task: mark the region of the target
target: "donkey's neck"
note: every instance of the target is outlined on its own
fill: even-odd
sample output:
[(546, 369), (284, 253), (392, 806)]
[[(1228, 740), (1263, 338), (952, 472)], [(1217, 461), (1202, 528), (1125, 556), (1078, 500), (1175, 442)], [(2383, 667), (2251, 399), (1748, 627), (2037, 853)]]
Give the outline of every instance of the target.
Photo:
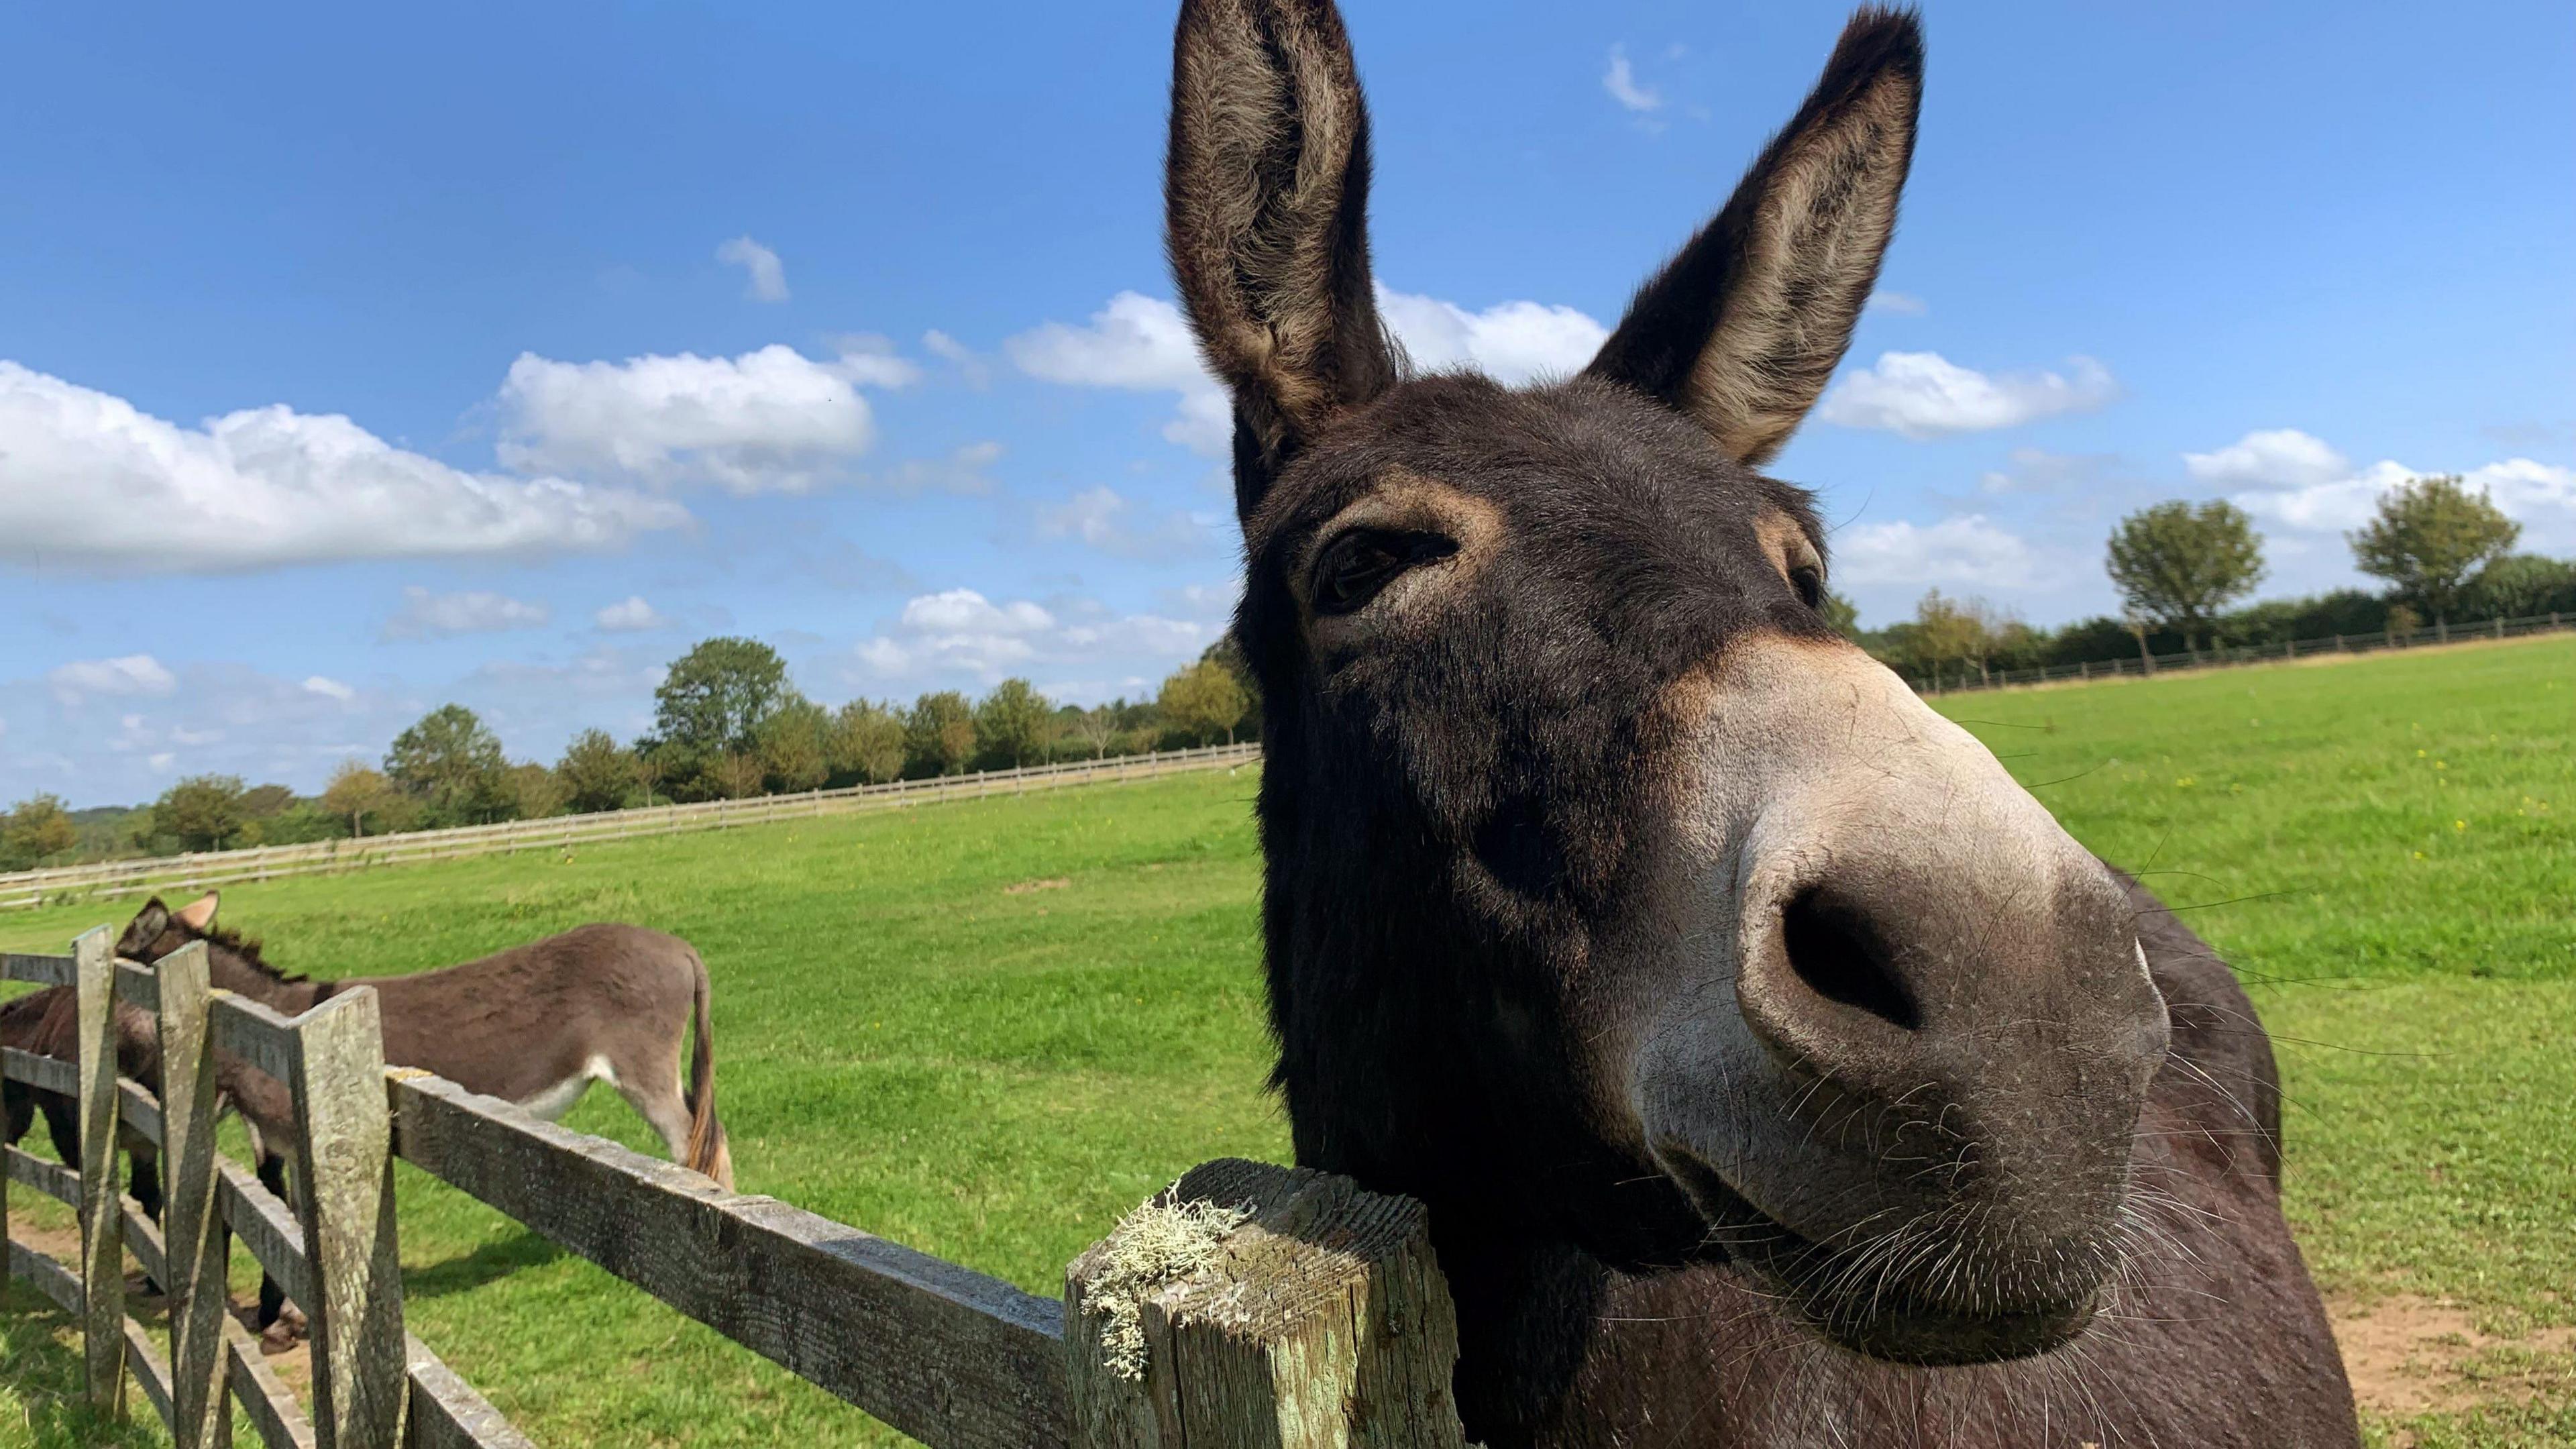
[(327, 983), (304, 979), (289, 980), (252, 962), (228, 946), (210, 943), (210, 985), (256, 1001), (287, 1016), (297, 1015), (310, 1008), (327, 993)]

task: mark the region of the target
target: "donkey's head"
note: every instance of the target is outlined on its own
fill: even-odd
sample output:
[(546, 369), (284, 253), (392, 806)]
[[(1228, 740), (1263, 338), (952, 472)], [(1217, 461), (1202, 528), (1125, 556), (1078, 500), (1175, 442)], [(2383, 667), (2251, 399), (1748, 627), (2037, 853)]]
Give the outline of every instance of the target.
[(152, 965), (191, 942), (205, 938), (212, 927), (219, 904), (219, 893), (210, 891), (188, 905), (172, 911), (157, 895), (150, 898), (121, 934), (115, 950), (118, 956)]
[(2114, 1257), (2135, 1120), (2168, 1030), (2119, 885), (1980, 747), (1824, 623), (1825, 540), (1806, 493), (1753, 471), (1782, 445), (1836, 367), (1876, 275), (1910, 159), (1923, 50), (1912, 18), (1873, 10), (1853, 20), (1814, 92), (1713, 222), (1646, 286), (1599, 356), (1574, 379), (1516, 392), (1474, 375), (1411, 376), (1377, 316), (1365, 237), (1366, 121), (1345, 34), (1329, 0), (1186, 0), (1177, 39), (1168, 178), (1170, 255), (1200, 345), (1234, 396), (1236, 485), (1249, 571), (1237, 627), (1265, 695), (1268, 960), (1283, 1087), (1303, 1160), (1431, 1199), (1444, 1239), (1565, 1240), (1629, 1269), (1728, 1256), (1762, 1274), (1846, 1344), (1923, 1362), (2004, 1357), (2046, 1349), (2085, 1326)]

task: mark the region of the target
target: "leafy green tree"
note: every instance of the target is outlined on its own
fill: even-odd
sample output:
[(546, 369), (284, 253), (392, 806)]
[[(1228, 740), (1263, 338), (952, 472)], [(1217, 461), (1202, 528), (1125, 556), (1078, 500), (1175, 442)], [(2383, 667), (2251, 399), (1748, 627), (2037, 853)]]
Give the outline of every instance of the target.
[(2457, 474), (2414, 478), (2382, 495), (2372, 521), (2347, 536), (2360, 571), (2390, 582), (2394, 595), (2443, 624), (2458, 609), (2465, 580), (2485, 563), (2506, 553), (2520, 536), (2520, 526), (2498, 509), (2484, 489), (2471, 493)]
[(2106, 568), (2128, 611), (2145, 621), (2162, 624), (2203, 645), (2210, 643), (2216, 615), (2229, 603), (2249, 593), (2265, 574), (2260, 539), (2244, 511), (2220, 499), (2196, 505), (2177, 499), (2149, 507), (2122, 520), (2109, 538)]
[(1059, 714), (1060, 727), (1089, 749), (1092, 759), (1104, 758), (1110, 743), (1118, 733), (1118, 715), (1112, 706), (1104, 704), (1085, 709), (1067, 705)]
[(1238, 729), (1246, 739), (1259, 738), (1262, 702), (1257, 681), (1236, 634), (1230, 629), (1201, 653), (1201, 661), (1215, 663), (1223, 668), (1244, 696), (1246, 706), (1227, 733), (1230, 742)]
[(790, 697), (785, 663), (772, 647), (749, 638), (719, 637), (701, 642), (673, 664), (656, 692), (656, 735), (663, 740), (698, 751), (743, 752), (755, 750), (758, 727)]
[(183, 849), (190, 851), (216, 851), (228, 848), (242, 832), (246, 819), (242, 806), (245, 789), (239, 776), (199, 775), (181, 779), (156, 801), (152, 811), (159, 828), (176, 837)]
[(905, 722), (891, 706), (861, 699), (848, 702), (834, 715), (826, 752), (831, 780), (848, 783), (885, 783), (902, 775), (906, 759)]
[(407, 803), (398, 787), (385, 775), (354, 760), (344, 760), (333, 772), (320, 799), (321, 805), (336, 817), (346, 821), (349, 835), (356, 837), (383, 833), (400, 825), (394, 818)]
[(965, 696), (955, 690), (921, 694), (905, 718), (904, 733), (907, 774), (932, 775), (962, 773), (973, 753), (976, 738), (973, 711)]
[(620, 746), (607, 732), (594, 728), (583, 731), (572, 740), (554, 770), (565, 791), (565, 805), (578, 814), (622, 809), (639, 785), (638, 757)]
[(524, 762), (507, 767), (505, 772), (515, 817), (522, 819), (544, 819), (562, 812), (568, 796), (567, 787), (554, 771), (540, 763)]
[(1053, 706), (1024, 679), (1010, 678), (993, 688), (975, 708), (974, 733), (981, 757), (994, 765), (1022, 766), (1043, 750), (1054, 734)]
[(72, 851), (78, 843), (78, 829), (60, 798), (48, 793), (41, 793), (19, 802), (0, 819), (0, 869), (15, 870), (33, 868), (53, 857)]
[(1987, 649), (1987, 624), (1982, 602), (1950, 599), (1936, 588), (1927, 592), (1918, 603), (1910, 640), (1915, 662), (1927, 672), (1936, 688), (1941, 685), (1946, 667), (1956, 663), (1963, 671), (1970, 662), (1982, 659)]
[(820, 786), (830, 774), (829, 750), (833, 723), (827, 710), (791, 691), (788, 697), (755, 728), (755, 753), (764, 770), (764, 785), (771, 791), (790, 792), (809, 790)]
[(2490, 560), (2462, 588), (2463, 611), (2472, 617), (2517, 618), (2556, 612), (2576, 613), (2576, 564), (2532, 554), (2508, 554)]
[(766, 777), (766, 765), (756, 753), (744, 752), (713, 756), (705, 762), (704, 779), (718, 797), (728, 799), (741, 799), (761, 795)]
[(468, 708), (453, 703), (434, 709), (396, 737), (385, 759), (385, 774), (424, 809), (428, 823), (439, 826), (491, 822), (508, 818), (516, 804), (499, 738)]
[(1231, 744), (1235, 728), (1240, 724), (1251, 700), (1230, 669), (1218, 660), (1204, 658), (1175, 672), (1163, 684), (1158, 701), (1162, 716), (1171, 727), (1199, 740), (1220, 732)]

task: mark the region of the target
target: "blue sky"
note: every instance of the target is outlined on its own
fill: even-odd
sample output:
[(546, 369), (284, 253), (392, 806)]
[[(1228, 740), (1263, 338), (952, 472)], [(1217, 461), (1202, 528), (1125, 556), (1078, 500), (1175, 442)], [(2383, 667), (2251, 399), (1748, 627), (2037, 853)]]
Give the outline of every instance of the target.
[[(215, 770), (306, 787), (446, 699), (483, 710), (515, 754), (551, 760), (577, 728), (642, 729), (660, 665), (709, 632), (759, 635), (824, 702), (1025, 677), (1076, 701), (1140, 693), (1220, 632), (1237, 576), (1217, 405), (1176, 327), (1157, 243), (1166, 5), (441, 7), (429, 12), (12, 7), (0, 30), (0, 440), (0, 802), (48, 789), (81, 804), (148, 799), (181, 774)], [(2119, 513), (2162, 497), (2238, 497), (2262, 520), (2277, 593), (2349, 581), (2341, 530), (2407, 470), (2469, 472), (2524, 521), (2531, 546), (2576, 555), (2576, 29), (2548, 5), (1932, 6), (1922, 145), (1884, 283), (1834, 390), (1772, 471), (1820, 489), (1837, 528), (1837, 585), (1883, 622), (1935, 584), (2049, 623), (2109, 608), (2100, 540)], [(1353, 0), (1346, 6), (1377, 121), (1376, 257), (1391, 314), (1418, 358), (1524, 376), (1578, 366), (1642, 275), (1711, 211), (1816, 74), (1846, 7), (1659, 3), (1459, 6)]]

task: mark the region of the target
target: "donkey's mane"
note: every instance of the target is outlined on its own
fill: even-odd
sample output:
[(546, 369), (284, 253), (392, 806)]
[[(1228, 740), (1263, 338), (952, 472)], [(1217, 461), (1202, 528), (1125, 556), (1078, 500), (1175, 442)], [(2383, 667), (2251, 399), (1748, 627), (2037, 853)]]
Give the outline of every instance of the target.
[(211, 924), (198, 934), (212, 949), (221, 948), (238, 961), (260, 972), (279, 984), (297, 984), (311, 979), (305, 974), (288, 972), (264, 959), (261, 940), (232, 928)]

